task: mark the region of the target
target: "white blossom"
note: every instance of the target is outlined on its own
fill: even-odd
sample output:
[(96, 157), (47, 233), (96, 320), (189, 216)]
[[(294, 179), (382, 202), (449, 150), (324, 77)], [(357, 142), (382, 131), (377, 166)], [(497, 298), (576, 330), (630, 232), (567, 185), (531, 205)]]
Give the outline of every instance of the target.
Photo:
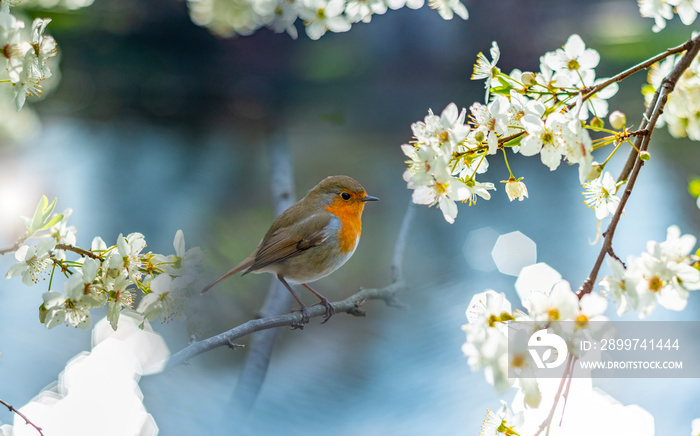
[(36, 245), (21, 245), (15, 252), (15, 258), (18, 262), (10, 267), (5, 276), (6, 280), (21, 275), (23, 283), (28, 286), (38, 283), (40, 274), (46, 270), (51, 264), (50, 255), (57, 242), (52, 238), (41, 239)]
[(611, 173), (606, 171), (605, 173), (596, 179), (583, 184), (585, 190), (583, 194), (585, 198), (586, 205), (595, 211), (596, 219), (601, 220), (614, 214), (619, 204), (620, 200), (616, 195), (617, 186), (616, 182)]

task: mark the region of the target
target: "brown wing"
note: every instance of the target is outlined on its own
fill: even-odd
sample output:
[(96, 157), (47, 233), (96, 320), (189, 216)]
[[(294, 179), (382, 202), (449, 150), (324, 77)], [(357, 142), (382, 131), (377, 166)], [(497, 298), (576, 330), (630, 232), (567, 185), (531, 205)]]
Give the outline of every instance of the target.
[(280, 227), (265, 237), (258, 248), (253, 265), (248, 268), (245, 273), (251, 272), (300, 254), (309, 249), (318, 246), (329, 237), (332, 231), (329, 225), (332, 215), (327, 213), (322, 214), (317, 214), (297, 224), (286, 227)]

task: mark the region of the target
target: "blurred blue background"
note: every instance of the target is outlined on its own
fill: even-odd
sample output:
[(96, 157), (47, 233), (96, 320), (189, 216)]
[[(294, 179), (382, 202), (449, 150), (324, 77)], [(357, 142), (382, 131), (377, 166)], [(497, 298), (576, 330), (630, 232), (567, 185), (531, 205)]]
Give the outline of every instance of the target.
[[(540, 55), (561, 46), (573, 32), (602, 54), (598, 76), (609, 76), (689, 38), (689, 28), (672, 24), (661, 35), (650, 32), (652, 20), (640, 18), (635, 1), (466, 1), (471, 19), (444, 21), (431, 9), (390, 11), (343, 34), (328, 34), (318, 41), (273, 34), (264, 29), (249, 37), (220, 40), (190, 22), (184, 2), (172, 0), (97, 2), (75, 13), (34, 11), (55, 20), (48, 28), (59, 43), (62, 75), (61, 85), (35, 106), (43, 125), (28, 141), (0, 146), (0, 184), (25, 202), (1, 205), (0, 247), (12, 245), (24, 226), (16, 214), (31, 215), (40, 194), (58, 198), (58, 211), (71, 206), (80, 246), (88, 246), (96, 234), (109, 243), (120, 233), (143, 232), (152, 251), (169, 254), (176, 229), (183, 229), (188, 247), (199, 246), (207, 251), (207, 273), (212, 278), (250, 253), (273, 218), (270, 200), (268, 143), (282, 140), (291, 150), (298, 198), (328, 174), (350, 174), (382, 202), (369, 205), (364, 216), (364, 235), (354, 257), (340, 270), (315, 286), (332, 300), (343, 299), (362, 287), (380, 287), (389, 283), (392, 249), (410, 194), (401, 178), (405, 165), (399, 146), (411, 139), (410, 123), (422, 119), (430, 108), (439, 113), (451, 101), (463, 108), (483, 99), (483, 83), (469, 80), (477, 52), (488, 50), (493, 39), (501, 45), (501, 69), (538, 70)], [(508, 178), (503, 163), (493, 158), (486, 179), (498, 186), (492, 200), (461, 207), (456, 223), (449, 226), (436, 209), (418, 208), (404, 258), (409, 289), (399, 298), (410, 307), (402, 311), (375, 301), (366, 302), (367, 318), (338, 315), (321, 327), (315, 319), (302, 331), (284, 330), (278, 338), (265, 384), (247, 422), (229, 423), (231, 397), (247, 350), (217, 349), (173, 370), (141, 379), (145, 407), (154, 417), (161, 434), (420, 435), (477, 434), (487, 408), (497, 409), (500, 397), (510, 401), (514, 392), (497, 394), (480, 373), (472, 374), (462, 353), (464, 314), (472, 295), (490, 287), (516, 301), (514, 277), (500, 274), (490, 262), (490, 246), (467, 247), (483, 258), (486, 271), (471, 269), (462, 250), (471, 231), (488, 227), (501, 234), (519, 230), (537, 243), (537, 262), (547, 262), (576, 288), (585, 279), (596, 257), (594, 213), (584, 206), (576, 168), (564, 166), (552, 173), (536, 159), (513, 157), (511, 164), (527, 184), (530, 198), (510, 204), (499, 181)], [(0, 281), (0, 397), (19, 407), (56, 379), (68, 359), (91, 346), (89, 332), (61, 327), (48, 331), (36, 320), (45, 282), (26, 289), (18, 280)], [(700, 234), (700, 212), (687, 192), (687, 178), (700, 173), (698, 144), (674, 139), (660, 128), (650, 148), (652, 159), (644, 168), (615, 238), (615, 252), (622, 257), (643, 252), (647, 240), (664, 240), (667, 226), (677, 223), (684, 233)], [(154, 325), (174, 353), (187, 345), (190, 337), (205, 338), (253, 318), (267, 293), (269, 276), (247, 276), (233, 279), (189, 305), (186, 320)], [(657, 434), (688, 434), (700, 399), (700, 380), (692, 379), (597, 380), (593, 381), (624, 404), (639, 404), (655, 416)], [(629, 123), (637, 124), (643, 110), (640, 89), (645, 80), (644, 72), (625, 81), (610, 107), (625, 111)], [(692, 293), (688, 308), (679, 314), (657, 309), (651, 320), (697, 320), (700, 303)], [(11, 254), (0, 257), (0, 270), (6, 271), (14, 260)], [(0, 409), (0, 422), (12, 422), (11, 413)]]

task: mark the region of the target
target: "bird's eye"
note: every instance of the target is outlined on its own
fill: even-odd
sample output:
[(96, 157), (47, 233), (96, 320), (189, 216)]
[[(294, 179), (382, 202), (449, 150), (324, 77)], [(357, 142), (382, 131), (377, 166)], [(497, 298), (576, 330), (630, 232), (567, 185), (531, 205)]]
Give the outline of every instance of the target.
[(345, 192), (344, 191), (341, 195), (341, 196), (344, 200), (348, 200), (352, 197), (351, 196), (349, 193)]

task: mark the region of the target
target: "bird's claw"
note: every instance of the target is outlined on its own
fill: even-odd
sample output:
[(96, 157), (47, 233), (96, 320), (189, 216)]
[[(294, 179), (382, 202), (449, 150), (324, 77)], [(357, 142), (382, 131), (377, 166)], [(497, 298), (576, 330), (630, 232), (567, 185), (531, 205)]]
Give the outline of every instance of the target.
[(300, 312), (301, 314), (301, 319), (292, 323), (292, 329), (299, 329), (303, 330), (305, 324), (309, 323), (310, 319), (310, 318), (307, 307), (303, 305), (298, 309), (291, 312)]
[(321, 301), (314, 305), (321, 305), (325, 307), (326, 308), (326, 312), (324, 318), (324, 320), (320, 323), (322, 324), (326, 323), (330, 318), (331, 316), (335, 314), (335, 310), (329, 300), (325, 298), (321, 298)]

